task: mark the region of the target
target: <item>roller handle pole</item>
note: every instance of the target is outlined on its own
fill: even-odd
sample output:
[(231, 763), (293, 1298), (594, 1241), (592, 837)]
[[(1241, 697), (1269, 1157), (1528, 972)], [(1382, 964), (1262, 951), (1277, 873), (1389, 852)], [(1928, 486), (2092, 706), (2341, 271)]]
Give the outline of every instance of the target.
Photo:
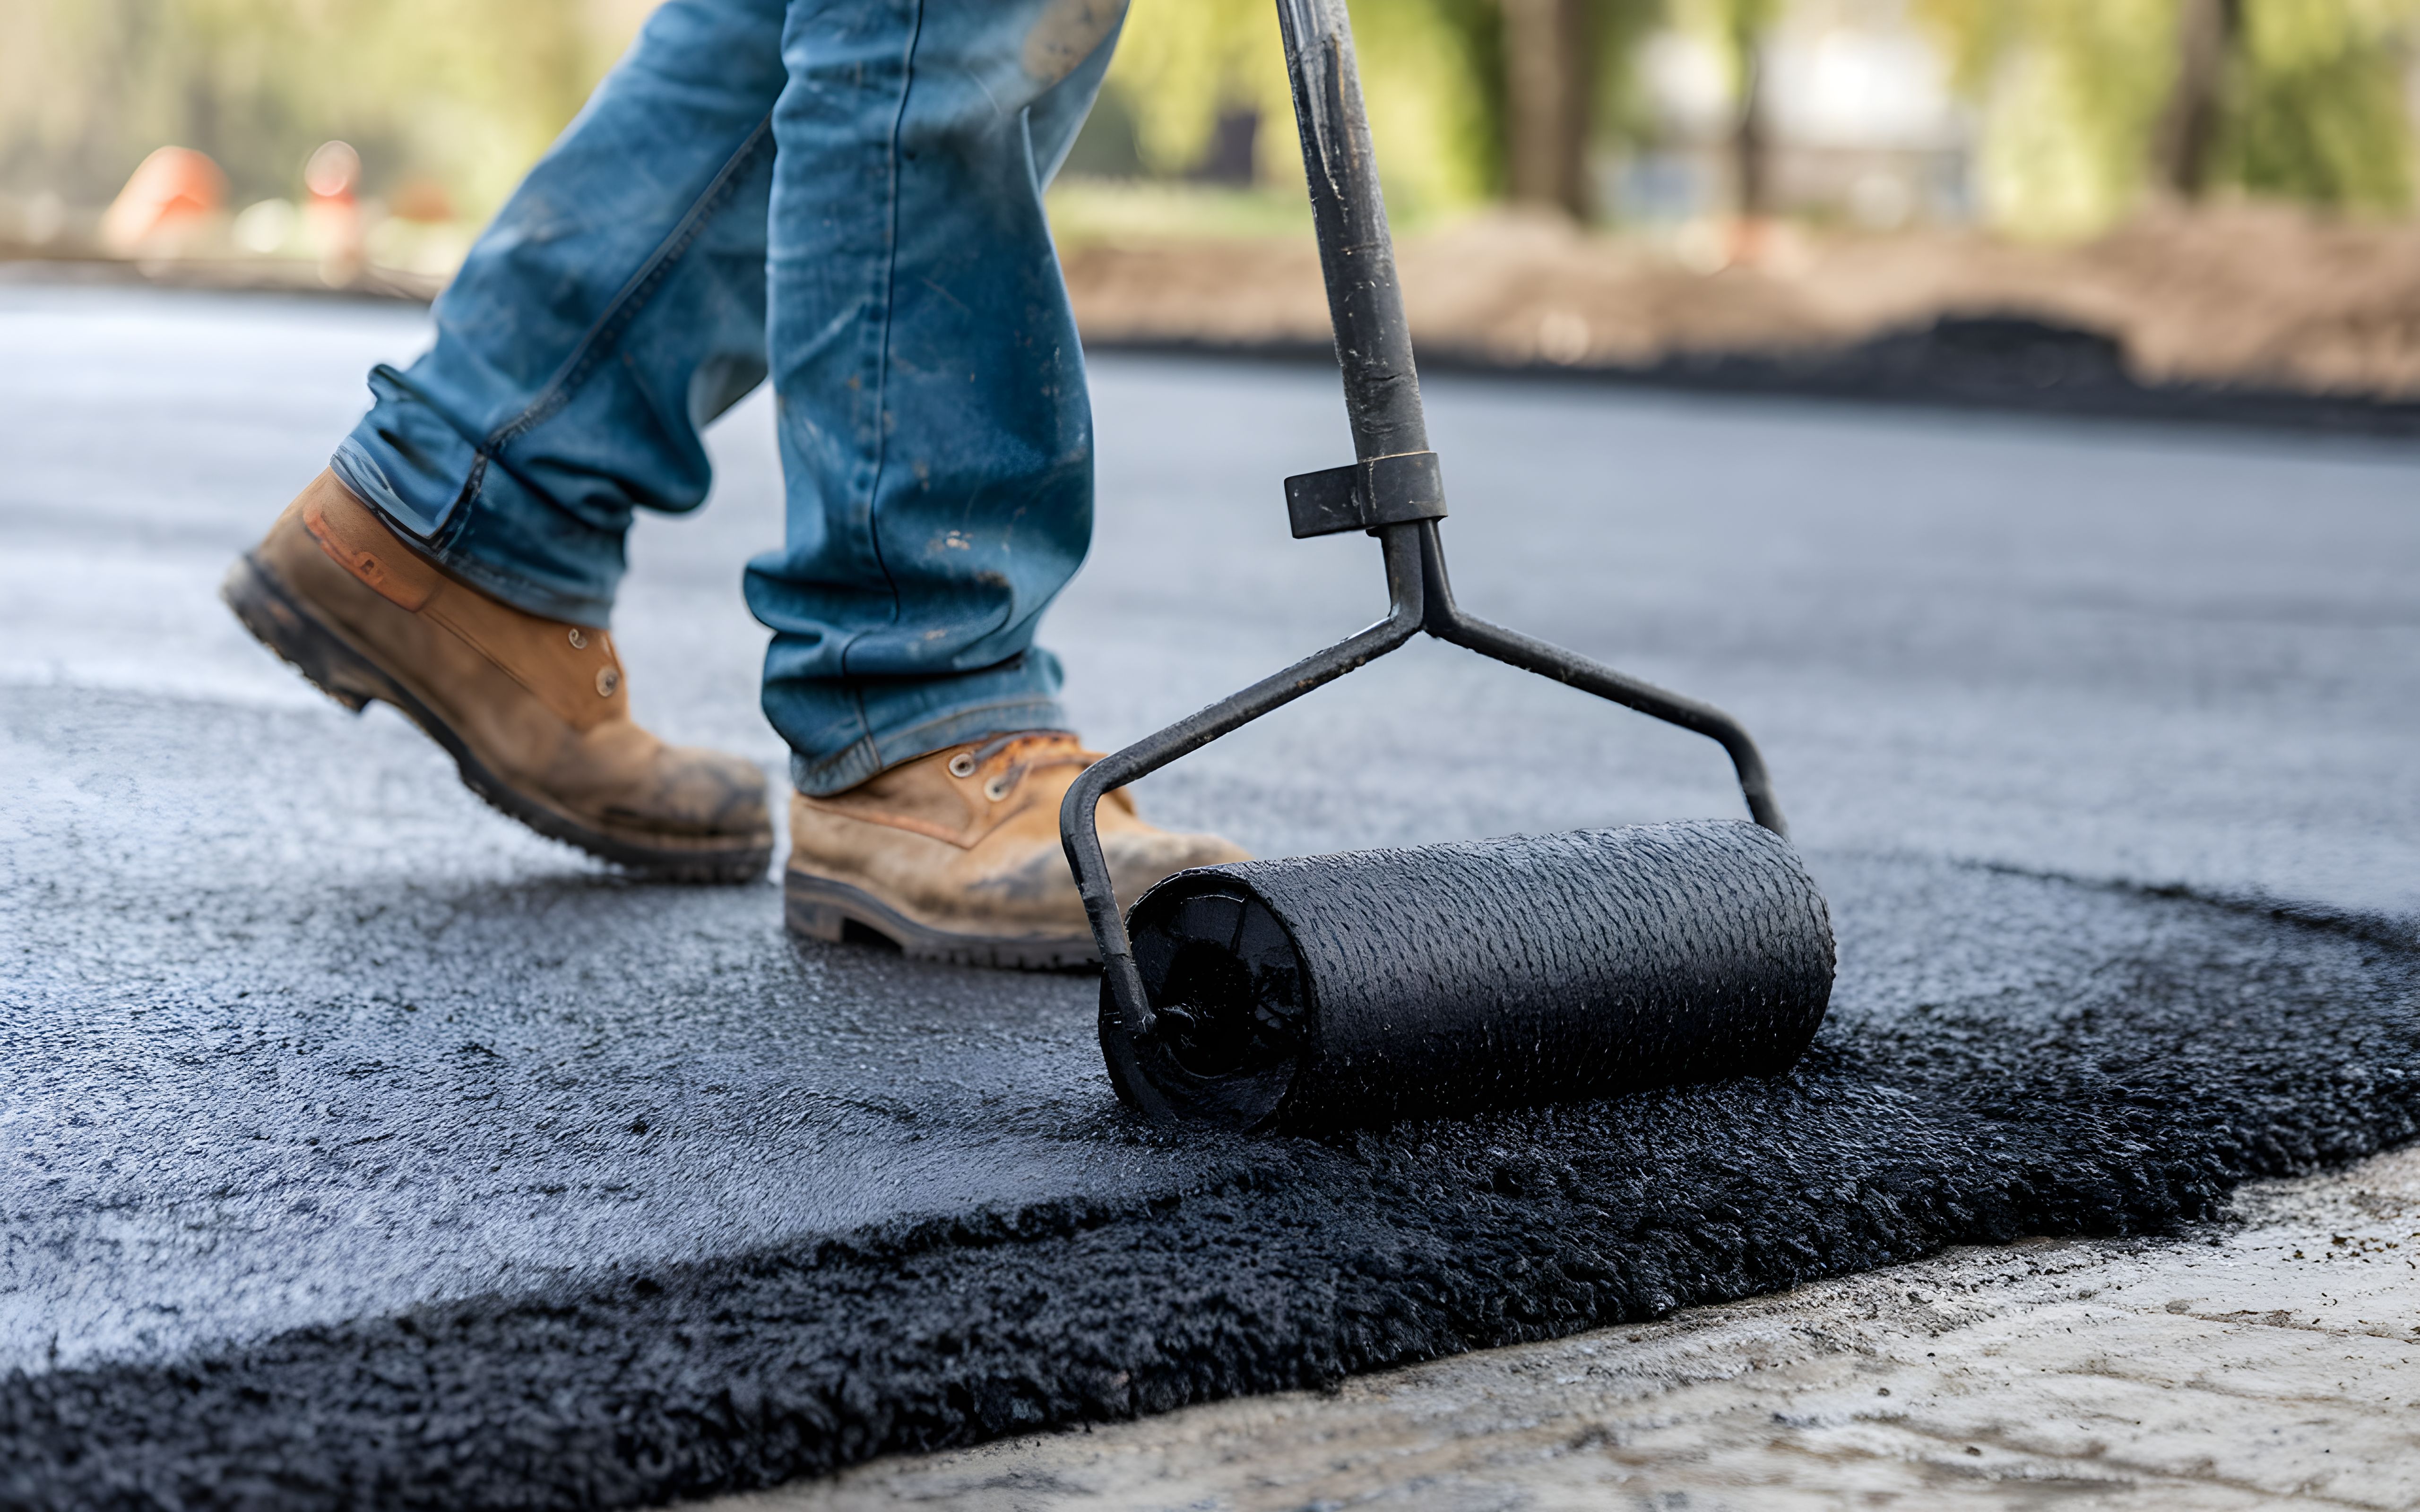
[(1320, 257), (1357, 457), (1363, 460), (1429, 450), (1413, 350), (1358, 78), (1345, 0), (1277, 0)]
[(1063, 844), (1100, 952), (1105, 980), (1131, 1035), (1140, 1041), (1150, 1037), (1156, 1022), (1132, 959), (1130, 941), (1097, 831), (1097, 808), (1102, 797), (1407, 642), (1423, 627), (1421, 545), (1416, 524), (1384, 528), (1380, 535), (1391, 597), (1388, 618), (1095, 763), (1079, 775), (1063, 798), (1061, 818)]

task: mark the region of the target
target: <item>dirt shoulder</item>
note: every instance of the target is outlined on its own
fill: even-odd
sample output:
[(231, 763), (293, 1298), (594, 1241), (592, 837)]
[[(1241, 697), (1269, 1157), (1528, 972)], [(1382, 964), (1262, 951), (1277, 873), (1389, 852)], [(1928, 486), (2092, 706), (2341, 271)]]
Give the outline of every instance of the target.
[[(2294, 392), (2353, 401), (2420, 399), (2420, 226), (2335, 221), (2280, 207), (2239, 206), (2211, 211), (2152, 213), (2097, 243), (2061, 248), (2006, 242), (1972, 230), (1930, 229), (1891, 236), (1826, 235), (1776, 225), (1742, 257), (1644, 238), (1587, 233), (1561, 222), (1500, 212), (1399, 241), (1399, 255), (1415, 336), (1424, 355), (1466, 365), (1645, 372), (1696, 357), (1810, 358), (1952, 316), (2020, 316), (2109, 337), (2133, 381)], [(1063, 228), (1063, 261), (1087, 344), (1263, 349), (1328, 346), (1327, 314), (1307, 221), (1286, 232), (1280, 215), (1265, 235), (1226, 236), (1104, 229), (1097, 220)], [(329, 292), (316, 265), (290, 259), (226, 257), (114, 261), (0, 244), (0, 283), (134, 282), (193, 287)], [(437, 276), (371, 268), (334, 292), (426, 301), (443, 285)], [(1940, 354), (1924, 353), (1914, 365), (1932, 372)]]
[[(2007, 243), (1972, 231), (1926, 231), (1889, 237), (1823, 237), (1776, 230), (1751, 259), (1703, 271), (1668, 247), (1519, 217), (1491, 217), (1402, 242), (1399, 255), (1415, 336), (1424, 349), (1485, 363), (1629, 368), (1697, 353), (1782, 353), (1845, 346), (1949, 316), (2017, 315), (2102, 332), (2117, 340), (2136, 380), (2238, 385), (2366, 397), (2420, 396), (2420, 228), (2331, 222), (2284, 208), (2242, 207), (2207, 213), (2150, 215), (2098, 243), (2064, 249)], [(1326, 342), (1326, 318), (1314, 250), (1303, 237), (1280, 239), (1095, 240), (1070, 246), (1063, 258), (1080, 325), (1090, 341), (1249, 347)]]

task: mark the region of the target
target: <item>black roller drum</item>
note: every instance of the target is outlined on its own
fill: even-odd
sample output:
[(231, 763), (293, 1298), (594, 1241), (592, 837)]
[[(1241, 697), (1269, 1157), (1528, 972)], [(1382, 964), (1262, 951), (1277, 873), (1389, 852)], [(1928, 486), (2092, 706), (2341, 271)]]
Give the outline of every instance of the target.
[(1128, 917), (1135, 959), (1158, 1021), (1151, 1039), (1135, 1041), (1104, 993), (1101, 1033), (1112, 1077), (1125, 1100), (1152, 1112), (1243, 1128), (1316, 1128), (1379, 1122), (1789, 1070), (1807, 1046), (1826, 1010), (1836, 954), (1824, 901), (1787, 841), (1749, 823), (1687, 822), (1247, 863), (1179, 873), (1145, 893)]

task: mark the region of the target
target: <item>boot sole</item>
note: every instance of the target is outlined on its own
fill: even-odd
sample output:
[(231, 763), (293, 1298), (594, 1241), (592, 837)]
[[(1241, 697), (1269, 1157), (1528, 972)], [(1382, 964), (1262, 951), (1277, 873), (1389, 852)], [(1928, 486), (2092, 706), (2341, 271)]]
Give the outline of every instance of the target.
[(235, 562), (222, 584), (221, 596), (250, 633), (321, 691), (357, 715), (372, 701), (388, 702), (407, 717), (453, 758), (463, 784), (491, 807), (543, 836), (573, 845), (602, 859), (655, 880), (738, 884), (761, 877), (771, 857), (771, 840), (718, 846), (662, 848), (601, 830), (501, 781), (435, 712), (309, 611), (252, 552)]
[(1060, 970), (1098, 964), (1097, 946), (1092, 936), (1001, 937), (944, 932), (911, 920), (871, 894), (843, 883), (789, 869), (784, 875), (784, 921), (790, 932), (818, 941), (840, 943), (851, 938), (852, 927), (879, 935), (911, 958), (982, 967), (1032, 970)]

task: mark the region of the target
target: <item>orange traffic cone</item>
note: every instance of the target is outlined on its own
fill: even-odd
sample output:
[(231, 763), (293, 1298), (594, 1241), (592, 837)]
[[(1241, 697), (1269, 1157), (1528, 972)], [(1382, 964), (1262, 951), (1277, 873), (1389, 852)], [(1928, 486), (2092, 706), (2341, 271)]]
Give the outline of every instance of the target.
[(141, 162), (102, 218), (100, 234), (105, 249), (120, 256), (132, 255), (146, 250), (173, 250), (173, 244), (188, 239), (223, 208), (227, 190), (226, 177), (209, 156), (195, 150), (173, 146), (157, 148)]

